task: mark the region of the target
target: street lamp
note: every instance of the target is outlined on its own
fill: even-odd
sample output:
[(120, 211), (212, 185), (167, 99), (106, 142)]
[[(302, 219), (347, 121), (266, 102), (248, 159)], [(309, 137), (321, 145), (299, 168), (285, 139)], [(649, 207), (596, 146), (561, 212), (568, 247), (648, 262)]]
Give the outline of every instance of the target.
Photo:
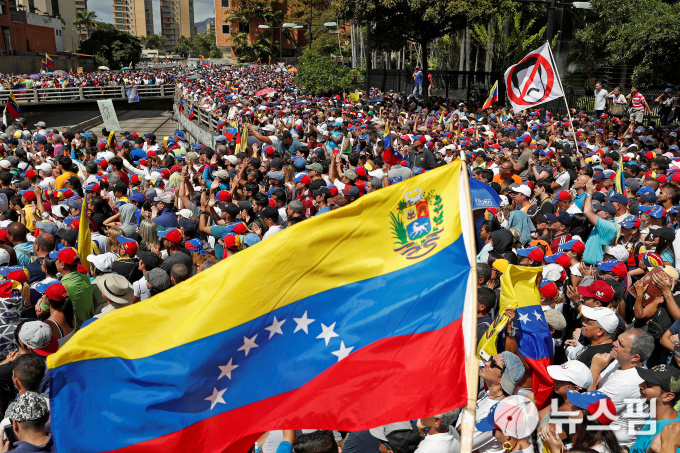
[(258, 25), (258, 29), (279, 29), (280, 31), (280, 60), (282, 60), (282, 36), (283, 38), (282, 32), (282, 28), (293, 28), (291, 27), (287, 27), (287, 25), (292, 25), (290, 24), (283, 24), (282, 27), (272, 27), (268, 25)]

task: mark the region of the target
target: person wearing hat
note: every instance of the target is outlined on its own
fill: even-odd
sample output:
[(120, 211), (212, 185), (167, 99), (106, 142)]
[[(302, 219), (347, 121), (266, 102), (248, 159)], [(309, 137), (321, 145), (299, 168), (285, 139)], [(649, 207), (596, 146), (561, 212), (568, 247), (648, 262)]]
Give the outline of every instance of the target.
[(155, 268), (147, 272), (145, 276), (147, 282), (147, 286), (149, 290), (150, 298), (164, 291), (172, 286), (172, 282), (169, 274), (164, 270), (159, 268)]
[(66, 289), (74, 308), (78, 327), (80, 327), (85, 321), (93, 316), (94, 307), (92, 290), (90, 280), (88, 276), (78, 271), (79, 257), (76, 249), (70, 247), (66, 247), (57, 252), (51, 252), (49, 257), (56, 260), (56, 266), (62, 277), (61, 282)]
[[(476, 419), (477, 424), (488, 417), (489, 413), (493, 411), (495, 406), (507, 397), (515, 394), (517, 385), (525, 375), (525, 368), (520, 358), (512, 352), (505, 351), (490, 358), (479, 371), (479, 377), (483, 379), (487, 389), (480, 392), (477, 402)], [(491, 431), (482, 431), (475, 427), (472, 450), (489, 451), (503, 451), (501, 444)]]
[(301, 202), (304, 208), (304, 214), (307, 219), (314, 216), (316, 212), (316, 208), (314, 202), (314, 198), (309, 188), (311, 183), (311, 179), (307, 174), (301, 173), (294, 178), (296, 193), (296, 200)]
[[(603, 353), (610, 353), (612, 349), (614, 338), (618, 328), (619, 322), (618, 318), (613, 310), (605, 307), (591, 307), (581, 304), (582, 324), (580, 335), (589, 341), (589, 346), (584, 346), (578, 342), (578, 337), (564, 342), (567, 346), (566, 351), (568, 358), (578, 360), (590, 367), (593, 358), (596, 354)], [(576, 330), (575, 335), (579, 336)]]
[(13, 404), (11, 412), (8, 415), (15, 438), (16, 439), (3, 439), (3, 447), (2, 451), (8, 451), (25, 452), (51, 452), (55, 451), (54, 444), (51, 434), (45, 434), (45, 427), (49, 420), (49, 406), (44, 397), (35, 392), (29, 391), (20, 395)]
[(521, 210), (525, 214), (532, 205), (530, 201), (532, 192), (531, 188), (527, 184), (523, 184), (518, 186), (511, 189), (510, 192), (514, 193), (513, 202), (513, 208)]
[(289, 130), (284, 130), (281, 134), (278, 145), (276, 148), (277, 152), (284, 158), (291, 158), (297, 154), (298, 148), (304, 146), (298, 139), (293, 137)]
[(593, 195), (595, 191), (595, 185), (592, 180), (589, 180), (586, 186), (586, 195), (583, 212), (586, 216), (588, 220), (594, 227), (589, 236), (586, 242), (583, 258), (585, 263), (594, 264), (603, 259), (604, 254), (603, 247), (613, 245), (618, 231), (614, 218), (616, 211), (612, 203), (606, 202), (602, 204), (597, 208), (593, 208)]
[(495, 405), (486, 418), (476, 424), (476, 430), (491, 432), (502, 446), (503, 451), (522, 453), (532, 453), (534, 449), (531, 438), (538, 424), (539, 418), (539, 413), (534, 403), (526, 397), (518, 395), (512, 395)]
[[(192, 270), (193, 260), (190, 253), (182, 245), (183, 236), (179, 229), (175, 228), (170, 228), (157, 233), (159, 238), (161, 238), (161, 242), (166, 251), (168, 256), (164, 259), (159, 267), (168, 273), (169, 273), (173, 265), (178, 264), (183, 264), (190, 271)], [(159, 246), (151, 246), (151, 251), (157, 254), (161, 258), (161, 251)]]
[(544, 258), (544, 254), (540, 247), (529, 247), (524, 249), (518, 249), (516, 254), (520, 257), (519, 260), (519, 265), (521, 266), (534, 267), (541, 266)]
[(421, 136), (413, 142), (410, 153), (408, 157), (408, 161), (412, 170), (415, 171), (415, 169), (420, 168), (424, 170), (430, 170), (436, 168), (437, 164), (436, 160), (431, 150), (426, 145), (427, 141), (424, 136)]
[(158, 225), (167, 228), (178, 228), (177, 216), (174, 210), (173, 198), (171, 194), (166, 192), (160, 195), (155, 205), (151, 208), (152, 220)]
[(315, 197), (315, 203), (317, 211), (315, 216), (332, 211), (328, 205), (328, 200), (333, 196), (330, 190), (325, 187), (323, 187), (313, 193)]
[[(546, 418), (555, 417), (559, 417), (559, 413), (566, 413), (578, 410), (578, 407), (571, 403), (567, 397), (568, 391), (585, 392), (592, 384), (592, 375), (589, 368), (581, 362), (576, 360), (569, 360), (559, 365), (548, 365), (547, 371), (554, 383), (554, 394), (562, 398), (562, 403), (559, 407), (557, 413), (552, 413), (552, 406), (547, 406), (540, 411), (541, 425), (545, 425)], [(573, 425), (569, 423), (558, 423), (562, 429), (564, 434), (560, 436), (565, 443), (571, 443), (571, 438), (576, 430), (572, 430)], [(546, 428), (541, 428), (540, 433), (545, 432)], [(557, 425), (553, 422), (553, 426)]]
[(566, 211), (561, 210), (556, 213), (549, 213), (545, 215), (549, 223), (549, 227), (552, 232), (553, 241), (550, 244), (550, 248), (553, 254), (557, 253), (562, 245), (572, 240), (572, 236), (570, 230), (572, 223), (572, 216)]
[(651, 434), (640, 433), (629, 451), (633, 453), (646, 453), (657, 434), (661, 432), (669, 423), (680, 422), (680, 415), (675, 407), (680, 400), (680, 370), (665, 364), (661, 364), (650, 369), (639, 367), (635, 369), (643, 381), (640, 385), (640, 392), (645, 401), (656, 408), (652, 420), (647, 420), (648, 424), (644, 429)]
[(135, 282), (143, 277), (141, 270), (139, 270), (139, 261), (136, 257), (139, 248), (138, 243), (134, 240), (121, 235), (117, 236), (118, 248), (118, 252), (119, 258), (112, 263), (110, 272), (124, 276), (131, 283)]
[[(619, 443), (615, 434), (613, 423), (617, 418), (617, 409), (611, 399), (606, 394), (596, 391), (591, 391), (582, 393), (572, 390), (567, 390), (567, 398), (576, 408), (580, 409), (581, 416), (572, 439), (571, 451), (591, 451), (618, 452), (622, 451), (622, 444)], [(566, 450), (564, 444), (554, 432), (545, 428), (538, 434), (551, 453), (559, 453)], [(605, 429), (607, 425), (612, 425), (612, 429)]]
[(112, 273), (103, 275), (96, 283), (104, 298), (107, 302), (107, 306), (103, 308), (99, 314), (93, 317), (97, 319), (112, 311), (132, 304), (132, 299), (134, 294), (132, 286), (128, 279), (121, 275)]

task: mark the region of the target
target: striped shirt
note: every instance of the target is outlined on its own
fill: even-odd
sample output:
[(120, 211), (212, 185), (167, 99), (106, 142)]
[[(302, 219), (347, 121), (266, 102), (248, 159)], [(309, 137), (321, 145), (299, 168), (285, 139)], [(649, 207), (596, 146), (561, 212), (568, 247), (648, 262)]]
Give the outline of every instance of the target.
[(645, 97), (639, 92), (638, 92), (633, 96), (631, 97), (632, 105), (632, 110), (635, 111), (644, 111), (644, 109)]

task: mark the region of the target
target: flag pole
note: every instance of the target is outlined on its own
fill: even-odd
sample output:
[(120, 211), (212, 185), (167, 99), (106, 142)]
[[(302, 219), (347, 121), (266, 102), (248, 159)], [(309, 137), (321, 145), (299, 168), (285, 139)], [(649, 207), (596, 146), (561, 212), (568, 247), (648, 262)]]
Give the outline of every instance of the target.
[(565, 104), (569, 121), (569, 125), (575, 145), (576, 150), (580, 152), (580, 150), (573, 125), (573, 123), (564, 88), (563, 87), (556, 62), (552, 51), (550, 41), (546, 40), (551, 58), (551, 62), (555, 71), (563, 96), (562, 96)]
[[(476, 406), (478, 395), (479, 373), (479, 362), (477, 356), (477, 332), (476, 328), (477, 310), (477, 266), (474, 252), (469, 254), (470, 258), (470, 277), (471, 287), (469, 293), (471, 298), (469, 318), (470, 326), (469, 332), (464, 332), (464, 336), (468, 338), (469, 342), (466, 360), (467, 403), (462, 412), (460, 453), (471, 453), (476, 420)], [(465, 210), (467, 217), (467, 229), (470, 235), (468, 242), (472, 248), (475, 243), (473, 210), (472, 210), (468, 170), (465, 153), (461, 150), (461, 169), (463, 180), (464, 199), (466, 200), (465, 206), (460, 207), (461, 211)]]

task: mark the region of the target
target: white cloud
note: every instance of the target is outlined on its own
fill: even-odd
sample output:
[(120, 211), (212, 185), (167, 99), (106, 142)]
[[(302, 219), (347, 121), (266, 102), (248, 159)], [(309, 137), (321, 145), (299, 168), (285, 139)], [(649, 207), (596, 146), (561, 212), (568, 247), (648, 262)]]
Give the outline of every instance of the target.
[[(111, 0), (88, 0), (88, 9), (97, 13), (98, 20), (108, 23), (113, 23), (113, 9)], [(210, 17), (214, 17), (214, 0), (194, 0), (195, 22), (199, 22)], [(152, 0), (154, 12), (154, 25), (155, 33), (160, 34), (160, 0)]]

